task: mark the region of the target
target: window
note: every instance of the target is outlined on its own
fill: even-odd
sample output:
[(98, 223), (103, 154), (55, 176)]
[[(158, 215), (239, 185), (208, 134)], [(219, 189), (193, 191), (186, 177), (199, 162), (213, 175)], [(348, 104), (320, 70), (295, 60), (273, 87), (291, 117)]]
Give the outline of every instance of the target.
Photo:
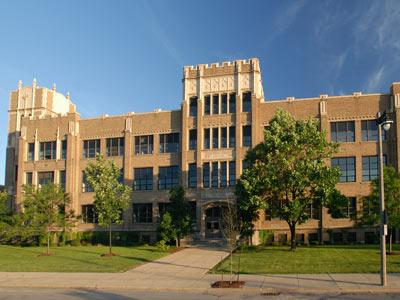
[(204, 115), (210, 115), (211, 104), (211, 100), (209, 95), (207, 95), (206, 97), (205, 95), (204, 102)]
[(213, 95), (213, 114), (219, 114), (219, 95), (217, 94), (218, 95)]
[(229, 129), (229, 148), (234, 148), (235, 146), (235, 126), (230, 126)]
[(197, 167), (196, 163), (191, 163), (193, 164), (189, 164), (188, 177), (188, 187), (191, 188), (196, 188), (197, 186)]
[(372, 214), (379, 214), (379, 206), (375, 205), (377, 204), (373, 202), (370, 197), (366, 197), (364, 198), (363, 199), (363, 214), (364, 216), (368, 216)]
[(171, 203), (165, 202), (160, 202), (159, 204), (158, 202), (159, 214), (160, 219), (162, 219), (163, 215), (168, 211), (170, 204)]
[(229, 113), (235, 113), (236, 111), (236, 95), (235, 93), (231, 93), (230, 95), (229, 93)]
[(52, 172), (38, 172), (38, 184), (39, 186), (44, 185), (51, 183), (54, 183), (54, 172), (50, 171)]
[(250, 147), (251, 145), (251, 125), (247, 125), (242, 127), (242, 135), (243, 141), (242, 139), (243, 145), (243, 147)]
[(331, 161), (331, 166), (334, 167), (338, 167), (341, 171), (340, 182), (355, 182), (355, 157), (343, 157), (339, 158), (332, 158)]
[(28, 161), (32, 161), (36, 158), (34, 156), (35, 154), (35, 143), (28, 143), (27, 159)]
[(135, 154), (151, 154), (153, 153), (153, 149), (154, 143), (153, 135), (146, 135), (144, 136), (136, 136), (135, 139)]
[(228, 107), (227, 98), (227, 94), (222, 94), (221, 97), (221, 114), (226, 114), (227, 112), (227, 105)]
[(213, 128), (212, 131), (213, 138), (212, 136), (213, 142), (213, 147), (214, 149), (218, 149), (219, 145), (219, 128)]
[(179, 185), (179, 167), (177, 166), (169, 166), (167, 167), (160, 167), (159, 170), (159, 176), (158, 189), (161, 190), (170, 190), (170, 189)]
[(93, 158), (97, 155), (96, 154), (100, 153), (100, 139), (95, 139), (93, 140), (87, 140), (83, 141), (83, 158)]
[(227, 127), (222, 127), (221, 130), (221, 148), (227, 148)]
[(343, 122), (331, 122), (331, 141), (336, 142), (354, 142), (355, 140), (355, 125), (354, 121), (347, 121)]
[(171, 133), (167, 134), (160, 134), (160, 153), (175, 153), (179, 152), (179, 133)]
[(122, 167), (120, 170), (120, 174), (117, 180), (118, 180), (118, 183), (123, 184), (124, 184), (124, 170)]
[(152, 190), (153, 188), (153, 169), (154, 168), (151, 167), (147, 168), (135, 168), (134, 171), (134, 190)]
[(28, 185), (32, 185), (33, 183), (33, 173), (31, 172), (26, 172), (25, 175), (25, 184)]
[(242, 111), (245, 112), (251, 112), (251, 92), (245, 92), (244, 94), (243, 92), (242, 101), (243, 105), (242, 106)]
[[(379, 174), (379, 156), (375, 155), (377, 156), (363, 156), (362, 159), (362, 181), (371, 181), (377, 178)], [(386, 159), (386, 155), (384, 155), (383, 158), (384, 165), (386, 165), (387, 164)]]
[(197, 115), (197, 97), (191, 97), (189, 101), (189, 116), (194, 117), (198, 116)]
[(195, 129), (190, 129), (189, 132), (189, 150), (196, 150), (197, 146), (197, 130)]
[(212, 186), (213, 188), (217, 188), (218, 186), (218, 181), (219, 177), (218, 170), (218, 162), (213, 162), (212, 165), (211, 178), (212, 176)]
[(67, 155), (67, 140), (63, 140), (62, 142), (61, 140), (61, 159), (65, 160)]
[(94, 192), (94, 190), (92, 186), (90, 185), (87, 179), (86, 173), (83, 170), (82, 175), (82, 192), (86, 193), (87, 192)]
[(243, 171), (250, 167), (250, 162), (246, 160), (243, 160), (242, 163), (242, 171)]
[(109, 156), (123, 156), (124, 154), (124, 138), (120, 137), (122, 138), (107, 138), (106, 141), (106, 155)]
[(95, 209), (94, 205), (82, 205), (82, 217), (83, 223), (87, 224), (92, 223), (98, 223), (98, 216), (95, 210)]
[(208, 128), (204, 129), (204, 149), (210, 149), (210, 130), (211, 129)]
[(236, 169), (235, 162), (236, 161), (230, 161), (229, 164), (229, 186), (234, 186), (236, 182), (236, 176), (235, 171), (236, 173), (235, 167)]
[(40, 160), (49, 160), (56, 159), (56, 142), (54, 141), (50, 142), (40, 142)]
[(311, 219), (319, 220), (320, 218), (320, 211), (319, 207), (315, 204), (310, 204), (312, 205), (307, 206), (305, 210), (305, 212), (309, 217)]
[(65, 170), (61, 170), (60, 172), (59, 170), (59, 186), (64, 190), (65, 190), (66, 180), (66, 172)]
[(220, 187), (226, 187), (227, 185), (227, 162), (220, 162)]
[(347, 205), (344, 206), (339, 208), (340, 212), (340, 218), (349, 218), (354, 219), (356, 216), (356, 202), (357, 202), (355, 197), (351, 197), (347, 199), (349, 200), (348, 201)]
[(207, 163), (203, 163), (203, 187), (205, 188), (209, 188), (210, 186), (210, 165), (207, 161)]
[[(378, 141), (378, 125), (376, 124), (376, 120), (363, 120), (362, 122), (361, 120), (362, 134), (362, 141)], [(386, 131), (382, 129), (382, 140), (386, 140)]]
[(144, 204), (133, 204), (133, 223), (152, 223), (152, 203), (146, 203)]

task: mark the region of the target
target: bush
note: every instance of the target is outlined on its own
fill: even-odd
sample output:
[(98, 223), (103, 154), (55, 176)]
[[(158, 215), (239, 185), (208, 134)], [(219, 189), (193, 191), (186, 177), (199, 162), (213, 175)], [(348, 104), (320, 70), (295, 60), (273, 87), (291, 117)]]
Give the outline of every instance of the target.
[(259, 240), (261, 245), (271, 245), (273, 243), (274, 239), (274, 235), (273, 231), (269, 230), (262, 229), (264, 230), (259, 230)]
[(158, 248), (164, 251), (166, 251), (170, 249), (170, 246), (163, 240), (161, 240), (156, 244), (157, 248)]

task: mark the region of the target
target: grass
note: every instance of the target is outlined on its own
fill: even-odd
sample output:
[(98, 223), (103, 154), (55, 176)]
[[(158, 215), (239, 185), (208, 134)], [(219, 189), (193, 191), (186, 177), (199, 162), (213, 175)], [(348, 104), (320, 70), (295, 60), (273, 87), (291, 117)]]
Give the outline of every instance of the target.
[(0, 245), (0, 271), (3, 272), (122, 272), (142, 264), (162, 257), (170, 252), (161, 250), (156, 247), (152, 246), (118, 247), (113, 247), (113, 252), (119, 255), (114, 257), (101, 257), (100, 255), (108, 252), (108, 247), (102, 246), (75, 246), (55, 247), (51, 248), (52, 256), (39, 256), (47, 249), (44, 247), (25, 247)]
[[(340, 246), (336, 245), (334, 246), (310, 246), (298, 247), (296, 251), (290, 251), (288, 246), (268, 246), (245, 249), (236, 251), (233, 256), (233, 270), (237, 273), (239, 259), (240, 257), (240, 274), (284, 274), (299, 273), (303, 274), (324, 273), (378, 273), (380, 269), (380, 258), (379, 245), (347, 245)], [(400, 272), (400, 255), (387, 255), (387, 271), (393, 273)], [(213, 273), (230, 272), (230, 259), (229, 257), (210, 271)], [(394, 250), (400, 250), (399, 245), (394, 245)]]

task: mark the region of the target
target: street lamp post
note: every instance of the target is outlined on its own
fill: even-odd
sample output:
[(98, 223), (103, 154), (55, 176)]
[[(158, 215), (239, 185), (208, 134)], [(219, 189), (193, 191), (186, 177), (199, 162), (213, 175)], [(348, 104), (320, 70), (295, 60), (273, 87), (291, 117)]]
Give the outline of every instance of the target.
[(380, 215), (381, 219), (380, 230), (380, 243), (381, 251), (380, 249), (381, 261), (381, 268), (380, 272), (381, 282), (382, 287), (387, 285), (386, 268), (386, 246), (387, 224), (387, 216), (385, 208), (384, 195), (384, 174), (383, 167), (382, 132), (382, 126), (384, 131), (388, 131), (393, 121), (387, 119), (386, 112), (381, 115), (378, 111), (377, 118), (378, 131), (379, 147), (379, 171), (380, 179)]

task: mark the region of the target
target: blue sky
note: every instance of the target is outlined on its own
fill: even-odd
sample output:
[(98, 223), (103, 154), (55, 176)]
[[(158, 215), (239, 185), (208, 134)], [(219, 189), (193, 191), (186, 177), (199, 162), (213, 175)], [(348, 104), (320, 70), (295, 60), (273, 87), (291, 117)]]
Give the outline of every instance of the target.
[(119, 114), (131, 111), (140, 112), (151, 111), (155, 108), (174, 109), (179, 107), (182, 97), (181, 79), (183, 66), (254, 57), (260, 58), (265, 96), (269, 99), (282, 99), (288, 96), (303, 97), (313, 97), (326, 93), (332, 95), (348, 94), (355, 91), (370, 92), (388, 92), (391, 83), (400, 80), (400, 1), (232, 1), (171, 1), (110, 1), (72, 1), (36, 1), (1, 0), (0, 8), (0, 183), (4, 182), (4, 173), (9, 92), (16, 87), (19, 79), (29, 86), (33, 78), (37, 78), (38, 85), (51, 87), (54, 81), (59, 91), (71, 93), (71, 97), (82, 117), (93, 117), (103, 113)]

